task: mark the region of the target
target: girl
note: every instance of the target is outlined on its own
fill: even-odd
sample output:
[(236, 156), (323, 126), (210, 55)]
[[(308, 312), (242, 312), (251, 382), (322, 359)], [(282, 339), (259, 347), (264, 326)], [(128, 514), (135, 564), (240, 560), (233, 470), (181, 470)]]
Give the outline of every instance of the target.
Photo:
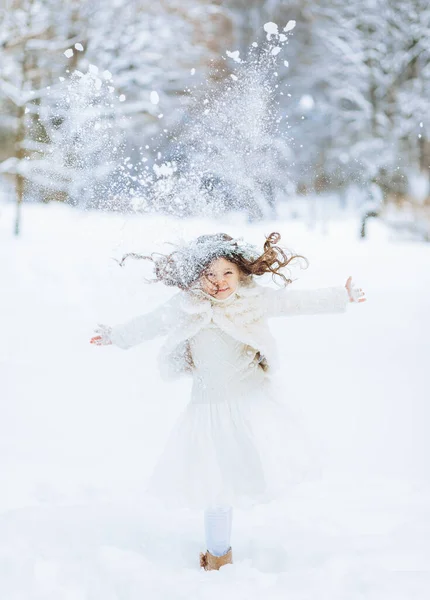
[(276, 349), (266, 321), (272, 317), (305, 314), (342, 313), (349, 302), (364, 302), (363, 290), (353, 288), (350, 276), (344, 286), (308, 291), (270, 288), (258, 285), (254, 279), (269, 272), (286, 286), (291, 282), (282, 272), (292, 260), (303, 257), (289, 255), (277, 245), (281, 236), (273, 232), (266, 240), (263, 251), (225, 234), (205, 235), (168, 255), (125, 255), (120, 264), (129, 256), (150, 260), (154, 266), (155, 280), (180, 289), (172, 299), (153, 312), (112, 328), (100, 325), (90, 342), (97, 345), (113, 344), (125, 349), (161, 334), (167, 336), (160, 358), (163, 373), (173, 375), (188, 371), (193, 377), (191, 400), (172, 432), (165, 449), (150, 479), (148, 490), (161, 498), (190, 507), (205, 507), (204, 517), (207, 551), (200, 554), (200, 565), (208, 571), (233, 562), (230, 543), (232, 505), (245, 507), (272, 499), (290, 482), (302, 477), (306, 447), (299, 449), (294, 439), (296, 434), (284, 409), (271, 392), (269, 374), (276, 365)]

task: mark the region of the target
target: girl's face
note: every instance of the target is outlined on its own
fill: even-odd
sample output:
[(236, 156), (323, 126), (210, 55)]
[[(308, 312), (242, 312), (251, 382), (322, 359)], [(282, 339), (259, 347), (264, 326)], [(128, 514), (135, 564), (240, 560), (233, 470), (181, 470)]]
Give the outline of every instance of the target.
[(218, 258), (211, 263), (202, 274), (200, 278), (200, 283), (204, 292), (218, 299), (225, 299), (235, 292), (240, 282), (240, 270), (237, 265), (223, 258)]

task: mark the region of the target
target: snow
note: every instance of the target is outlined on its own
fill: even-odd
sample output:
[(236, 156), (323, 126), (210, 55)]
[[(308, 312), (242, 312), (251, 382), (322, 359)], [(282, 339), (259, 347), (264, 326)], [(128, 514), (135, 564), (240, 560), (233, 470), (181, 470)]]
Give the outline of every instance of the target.
[(157, 105), (159, 102), (159, 94), (155, 91), (151, 91), (150, 96), (150, 102), (155, 105)]
[[(239, 215), (226, 222), (175, 219), (162, 216), (135, 217), (77, 211), (61, 205), (23, 205), (22, 238), (12, 237), (13, 206), (0, 203), (0, 279), (1, 283), (0, 344), (1, 417), (0, 422), (0, 589), (5, 600), (54, 600), (233, 599), (405, 600), (430, 597), (430, 493), (428, 423), (429, 245), (395, 239), (375, 221), (369, 222), (369, 241), (359, 242), (357, 219), (325, 223), (326, 235), (295, 220), (247, 225)], [(234, 564), (212, 574), (198, 570), (198, 552), (204, 549), (202, 514), (191, 511), (167, 511), (143, 495), (143, 488), (171, 427), (187, 402), (190, 382), (162, 383), (155, 366), (159, 339), (126, 351), (91, 346), (88, 341), (97, 323), (115, 324), (152, 309), (173, 293), (162, 285), (143, 285), (144, 263), (131, 261), (121, 270), (114, 261), (128, 251), (146, 252), (166, 250), (160, 240), (172, 241), (222, 231), (260, 245), (266, 232), (280, 230), (285, 245), (309, 257), (311, 268), (295, 273), (298, 288), (342, 284), (350, 274), (367, 291), (368, 303), (350, 307), (346, 315), (277, 320), (274, 327), (284, 367), (279, 379), (320, 447), (326, 474), (321, 480), (299, 485), (289, 497), (249, 511), (234, 511), (233, 538)]]
[(308, 111), (313, 109), (315, 104), (314, 100), (312, 96), (308, 94), (304, 94), (300, 99), (299, 104), (300, 109), (305, 110), (303, 111)]
[[(17, 107), (30, 104), (33, 117), (27, 120), (30, 140), (39, 135), (36, 127), (31, 130), (37, 116), (55, 112), (58, 98), (58, 77), (67, 74), (68, 59), (74, 56), (73, 67), (86, 71), (88, 62), (111, 71), (118, 93), (126, 93), (127, 99), (110, 118), (115, 136), (122, 136), (126, 145), (134, 148), (150, 141), (151, 147), (161, 143), (171, 156), (175, 150), (174, 138), (183, 125), (194, 118), (194, 99), (201, 103), (207, 78), (213, 83), (213, 90), (220, 94), (231, 71), (222, 69), (215, 79), (210, 75), (211, 65), (217, 65), (226, 48), (240, 48), (242, 61), (247, 62), (247, 43), (261, 39), (261, 51), (253, 56), (260, 58), (265, 54), (265, 36), (284, 46), (292, 69), (280, 69), (280, 85), (287, 82), (297, 98), (310, 93), (316, 99), (312, 118), (304, 125), (295, 105), (287, 105), (288, 97), (277, 97), (281, 111), (289, 111), (289, 139), (303, 147), (288, 170), (279, 173), (286, 186), (291, 175), (302, 187), (313, 188), (313, 170), (322, 169), (328, 178), (370, 183), (381, 170), (392, 182), (405, 179), (410, 168), (422, 168), (429, 121), (428, 105), (430, 73), (428, 66), (429, 29), (425, 3), (376, 1), (344, 3), (313, 2), (310, 15), (292, 7), (287, 12), (282, 2), (261, 3), (247, 15), (247, 3), (214, 3), (194, 1), (200, 32), (196, 39), (192, 18), (187, 18), (187, 11), (171, 10), (166, 2), (151, 3), (151, 18), (143, 11), (136, 11), (132, 2), (120, 9), (121, 2), (105, 3), (103, 12), (59, 10), (54, 2), (34, 2), (37, 12), (31, 12), (27, 20), (18, 4), (5, 13), (0, 50), (2, 70), (0, 81), (1, 95), (11, 100), (2, 104), (2, 127), (7, 137), (13, 139), (16, 129)], [(159, 120), (149, 98), (150, 89), (156, 89), (163, 99), (164, 118)], [(26, 48), (35, 54), (22, 82), (22, 68)], [(340, 163), (338, 157), (347, 153), (352, 157), (348, 163)], [(5, 143), (5, 152), (13, 153), (15, 144)], [(274, 136), (272, 150), (276, 149), (278, 135)], [(286, 14), (297, 18), (298, 28)], [(52, 94), (45, 93), (50, 83)], [(381, 145), (373, 144), (375, 137)]]
[(272, 35), (278, 35), (278, 27), (276, 23), (270, 22), (266, 22), (263, 27), (265, 32), (267, 33), (267, 39), (269, 39), (270, 40)]
[(240, 51), (228, 51), (227, 49), (226, 54), (229, 58), (232, 58), (235, 62), (240, 63), (242, 62), (239, 55), (240, 55)]
[[(200, 215), (217, 214), (226, 210), (247, 212), (250, 218), (273, 217), (278, 200), (288, 195), (287, 189), (290, 184), (288, 177), (293, 161), (292, 141), (287, 128), (280, 124), (281, 115), (276, 97), (279, 84), (277, 68), (279, 58), (272, 53), (273, 43), (264, 43), (264, 51), (257, 51), (252, 45), (244, 59), (239, 59), (239, 51), (226, 53), (242, 63), (235, 68), (229, 83), (216, 91), (208, 87), (205, 91), (210, 100), (210, 110), (201, 106), (201, 98), (194, 98), (192, 117), (184, 122), (177, 139), (169, 144), (170, 153), (178, 165), (178, 175), (155, 186), (147, 185), (150, 189), (155, 191), (150, 200), (153, 206), (171, 213)], [(143, 197), (142, 210), (147, 206), (148, 200)]]
[(425, 172), (420, 172), (417, 170), (411, 170), (408, 174), (408, 188), (410, 196), (415, 199), (419, 203), (423, 204), (429, 196), (430, 192), (430, 185), (429, 178), (427, 177)]

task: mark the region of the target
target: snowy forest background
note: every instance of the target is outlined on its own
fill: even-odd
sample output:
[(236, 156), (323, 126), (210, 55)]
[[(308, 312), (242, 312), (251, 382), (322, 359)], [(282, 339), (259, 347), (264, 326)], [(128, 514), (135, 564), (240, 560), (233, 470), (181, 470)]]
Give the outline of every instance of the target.
[[(430, 236), (429, 199), (430, 119), (430, 6), (428, 0), (67, 0), (0, 0), (0, 600), (184, 600), (282, 600), (427, 600), (430, 596), (429, 344)], [(199, 571), (198, 554), (205, 549), (202, 512), (169, 510), (149, 497), (144, 488), (173, 427), (189, 403), (192, 380), (164, 383), (157, 368), (163, 339), (150, 340), (126, 352), (114, 347), (101, 348), (88, 343), (98, 323), (113, 325), (153, 310), (177, 291), (166, 286), (144, 284), (151, 275), (148, 261), (130, 261), (124, 269), (117, 265), (124, 253), (164, 252), (201, 234), (223, 231), (261, 247), (268, 232), (280, 231), (283, 246), (309, 259), (310, 269), (291, 268), (294, 289), (310, 289), (343, 284), (351, 274), (369, 301), (349, 306), (345, 314), (280, 319), (270, 325), (278, 346), (280, 369), (275, 377), (277, 397), (287, 403), (317, 449), (322, 477), (300, 483), (284, 497), (245, 512), (235, 508), (232, 541), (234, 563), (213, 574)]]
[[(281, 215), (294, 215), (306, 199), (323, 203), (335, 195), (338, 207), (350, 206), (388, 218), (387, 206), (429, 238), (430, 110), (430, 9), (427, 0), (290, 0), (203, 0), (117, 1), (2, 0), (0, 15), (0, 183), (4, 198), (36, 202), (61, 201), (87, 208), (127, 211), (159, 211), (181, 216), (222, 214), (231, 210), (244, 212), (251, 221)], [(279, 25), (277, 33), (269, 27), (273, 22)]]

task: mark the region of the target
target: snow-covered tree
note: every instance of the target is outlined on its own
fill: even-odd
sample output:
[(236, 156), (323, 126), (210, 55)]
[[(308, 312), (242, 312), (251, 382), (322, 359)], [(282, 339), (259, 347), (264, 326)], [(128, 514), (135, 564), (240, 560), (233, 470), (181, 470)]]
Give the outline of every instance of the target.
[[(280, 69), (280, 79), (288, 88), (283, 99), (291, 130), (296, 182), (318, 189), (322, 182), (333, 186), (355, 178), (361, 184), (374, 180), (395, 185), (396, 180), (400, 181), (410, 165), (419, 161), (421, 165), (428, 163), (428, 144), (425, 136), (427, 112), (430, 25), (428, 4), (422, 0), (367, 0), (344, 3), (339, 0), (306, 0), (299, 3), (268, 0), (264, 2), (249, 2), (249, 11), (243, 12), (241, 40), (260, 39), (254, 23), (271, 19), (279, 23), (294, 18), (297, 24), (287, 50), (287, 65)], [(241, 10), (242, 0), (231, 0), (231, 5)]]
[[(189, 0), (154, 3), (144, 0), (129, 3), (72, 1), (65, 6), (58, 0), (15, 0), (2, 15), (0, 57), (7, 66), (1, 73), (1, 92), (16, 113), (11, 129), (16, 138), (16, 152), (2, 163), (1, 171), (16, 174), (19, 205), (22, 201), (25, 181), (33, 181), (32, 192), (46, 199), (59, 198), (101, 205), (100, 198), (95, 199), (94, 184), (103, 192), (106, 206), (113, 206), (116, 194), (128, 189), (140, 168), (141, 149), (153, 146), (151, 138), (163, 136), (182, 118), (192, 82), (201, 82), (218, 47), (221, 30), (230, 28), (221, 7), (214, 7), (211, 2)], [(131, 157), (114, 153), (112, 149), (121, 145), (121, 139)], [(107, 165), (117, 171), (113, 176)], [(112, 92), (119, 102), (112, 102)], [(105, 137), (110, 128), (108, 143)], [(93, 189), (86, 184), (90, 179)]]
[(396, 4), (396, 25), (399, 31), (397, 39), (401, 38), (404, 42), (401, 46), (397, 45), (393, 52), (393, 61), (398, 67), (394, 74), (392, 86), (397, 88), (397, 102), (393, 117), (396, 136), (399, 140), (400, 153), (410, 170), (409, 179), (419, 174), (424, 177), (424, 188), (421, 194), (422, 199), (430, 195), (430, 112), (428, 108), (430, 93), (430, 5), (425, 0), (399, 0)]
[(0, 76), (0, 92), (3, 102), (11, 117), (5, 127), (10, 128), (13, 141), (12, 152), (0, 165), (0, 172), (12, 175), (16, 177), (17, 209), (15, 231), (18, 235), (20, 223), (20, 209), (27, 183), (37, 176), (37, 170), (33, 169), (34, 165), (30, 159), (36, 156), (39, 160), (39, 166), (48, 141), (46, 131), (39, 117), (40, 112), (52, 92), (51, 85), (63, 67), (55, 58), (65, 50), (68, 45), (75, 42), (72, 24), (76, 22), (80, 3), (74, 0), (59, 14), (57, 0), (12, 0), (7, 8), (0, 13), (0, 59), (3, 66)]

